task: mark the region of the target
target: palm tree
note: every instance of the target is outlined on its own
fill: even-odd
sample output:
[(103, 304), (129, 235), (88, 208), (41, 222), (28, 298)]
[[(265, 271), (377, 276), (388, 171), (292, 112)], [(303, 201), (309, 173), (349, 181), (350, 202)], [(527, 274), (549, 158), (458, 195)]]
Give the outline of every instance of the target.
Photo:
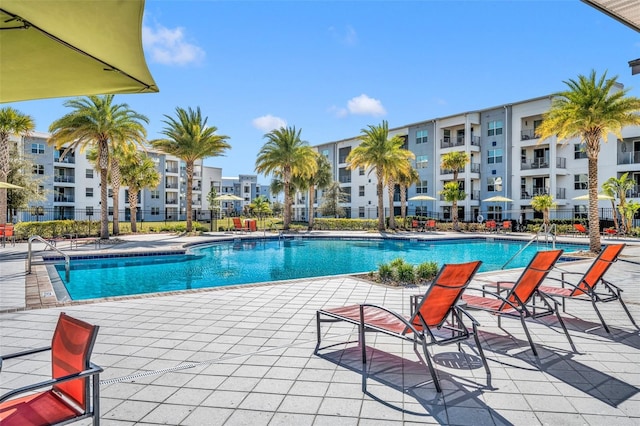
[[(26, 136), (35, 129), (35, 124), (33, 118), (18, 111), (10, 107), (5, 107), (0, 109), (0, 182), (6, 183), (10, 170), (10, 156), (11, 148), (9, 138), (13, 133), (22, 136)], [(0, 188), (0, 224), (5, 224), (7, 221), (7, 188)]]
[(400, 187), (401, 205), (401, 216), (406, 228), (406, 191), (411, 185), (418, 184), (422, 181), (421, 180), (418, 172), (415, 168), (411, 167), (409, 171), (405, 173), (399, 173), (396, 179), (397, 182)]
[(543, 219), (544, 225), (547, 230), (549, 229), (550, 219), (550, 209), (556, 206), (551, 195), (547, 194), (543, 194), (535, 196), (531, 199), (531, 205), (534, 210), (538, 211), (543, 213)]
[[(386, 165), (384, 174), (387, 186), (389, 204), (390, 208), (389, 227), (391, 229), (396, 229), (395, 219), (394, 202), (396, 180), (399, 175), (408, 173), (412, 168), (410, 159), (415, 157), (414, 154), (405, 149), (402, 149), (400, 144), (400, 148), (392, 147), (391, 150), (389, 160)], [(401, 139), (402, 143), (405, 142)]]
[[(455, 151), (445, 154), (441, 158), (441, 168), (443, 169), (452, 170), (454, 183), (458, 184), (458, 176), (460, 169), (463, 169), (470, 160), (469, 155), (463, 151)], [(453, 229), (457, 231), (459, 229), (458, 218), (458, 200), (466, 198), (466, 194), (461, 198), (457, 198), (455, 197), (451, 199), (452, 205), (452, 213)]]
[(324, 155), (316, 154), (316, 172), (309, 178), (308, 182), (309, 192), (308, 190), (309, 207), (308, 230), (313, 230), (315, 194), (316, 189), (326, 189), (333, 181), (331, 166), (327, 158)]
[(153, 147), (163, 152), (176, 156), (186, 162), (187, 187), (186, 200), (187, 218), (186, 232), (192, 232), (192, 212), (193, 176), (195, 162), (206, 158), (220, 156), (231, 147), (227, 142), (228, 136), (216, 134), (217, 127), (207, 125), (208, 117), (203, 117), (199, 107), (194, 110), (190, 108), (186, 109), (176, 107), (176, 118), (165, 115), (166, 120), (162, 120), (165, 126), (161, 133), (166, 138), (150, 141)]
[(48, 142), (59, 149), (66, 145), (63, 155), (72, 150), (82, 151), (91, 147), (96, 147), (98, 152), (98, 165), (100, 173), (101, 199), (101, 222), (100, 239), (108, 239), (109, 235), (107, 178), (110, 160), (110, 145), (115, 144), (133, 143), (142, 145), (146, 138), (146, 130), (144, 124), (149, 122), (147, 117), (131, 110), (127, 104), (113, 104), (114, 95), (97, 96), (93, 95), (88, 97), (72, 99), (65, 102), (64, 106), (72, 108), (73, 111), (54, 121), (50, 126), (51, 137)]
[[(414, 157), (412, 152), (402, 149), (404, 141), (400, 136), (389, 137), (388, 123), (385, 119), (379, 126), (370, 125), (365, 129), (361, 129), (360, 144), (350, 152), (346, 160), (349, 169), (353, 170), (359, 168), (370, 169), (369, 174), (375, 170), (377, 183), (376, 190), (378, 201), (378, 230), (382, 232), (386, 229), (384, 217), (384, 203), (383, 198), (385, 182), (385, 177), (389, 177), (391, 172), (395, 168), (405, 169), (411, 166), (407, 159)], [(390, 205), (390, 226), (393, 222), (393, 201)], [(401, 153), (398, 151), (406, 151)]]
[(598, 158), (602, 138), (611, 133), (622, 139), (621, 131), (624, 126), (640, 124), (640, 115), (636, 114), (640, 109), (640, 98), (627, 96), (628, 89), (620, 90), (616, 87), (617, 77), (606, 79), (606, 72), (598, 79), (594, 70), (589, 76), (579, 75), (577, 80), (571, 79), (564, 82), (569, 89), (555, 95), (550, 110), (545, 113), (541, 124), (535, 131), (541, 142), (555, 135), (560, 141), (578, 137), (584, 142), (588, 160), (588, 183), (589, 205), (588, 212), (590, 247), (591, 252), (599, 252), (601, 248), (597, 193), (598, 189)]
[[(467, 195), (460, 187), (458, 181), (452, 181), (445, 183), (443, 190), (439, 192), (443, 197), (446, 202), (451, 202), (453, 206), (457, 206), (457, 201), (465, 199)], [(454, 220), (453, 225), (455, 230), (457, 230), (457, 209), (454, 209)]]
[(295, 127), (282, 127), (263, 135), (266, 140), (257, 157), (255, 169), (258, 173), (271, 174), (280, 179), (283, 185), (284, 197), (283, 229), (288, 231), (291, 221), (292, 191), (292, 177), (308, 177), (314, 174), (316, 170), (315, 152), (307, 143), (302, 141), (300, 137), (301, 130), (296, 131)]
[(623, 218), (622, 223), (623, 227), (627, 229), (629, 224), (625, 223), (625, 216), (624, 212), (626, 205), (626, 195), (629, 190), (632, 190), (635, 185), (635, 180), (628, 178), (629, 173), (627, 172), (618, 178), (612, 177), (603, 183), (602, 187), (605, 194), (614, 197), (611, 201), (613, 209), (613, 215), (614, 225), (617, 231), (619, 232), (623, 231), (620, 226), (617, 219), (617, 214), (615, 206), (615, 197), (619, 197), (618, 210)]
[(124, 186), (128, 186), (128, 200), (130, 208), (130, 214), (131, 232), (137, 232), (137, 209), (138, 195), (140, 191), (145, 188), (156, 188), (160, 182), (161, 177), (156, 168), (155, 162), (145, 154), (137, 152), (124, 157), (120, 163), (121, 182)]

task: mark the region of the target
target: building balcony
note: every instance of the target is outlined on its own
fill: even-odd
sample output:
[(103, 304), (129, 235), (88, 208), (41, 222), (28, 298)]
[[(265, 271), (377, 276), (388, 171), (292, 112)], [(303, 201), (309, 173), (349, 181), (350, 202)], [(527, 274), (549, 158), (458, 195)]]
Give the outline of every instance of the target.
[(54, 202), (67, 203), (73, 203), (75, 200), (73, 195), (67, 195), (59, 194), (55, 194), (54, 197)]
[(169, 205), (174, 205), (178, 204), (178, 200), (177, 198), (175, 199), (166, 199), (165, 203)]
[(566, 199), (566, 188), (556, 188), (556, 194), (555, 198), (559, 200), (563, 200)]
[[(548, 188), (540, 187), (528, 187), (521, 190), (521, 199), (530, 199), (534, 196), (540, 195), (544, 195), (548, 194)], [(562, 188), (563, 192), (563, 194), (566, 192), (564, 188)]]
[[(453, 174), (454, 172), (454, 170), (452, 169), (441, 169), (440, 172), (441, 175)], [(458, 170), (458, 173), (464, 173), (465, 171), (464, 167)]]
[(481, 167), (480, 163), (470, 163), (470, 171), (473, 173), (480, 173), (480, 167)]
[(535, 130), (533, 129), (526, 129), (521, 131), (521, 140), (527, 140), (538, 139), (538, 138), (535, 133)]
[(172, 173), (177, 174), (179, 171), (180, 170), (176, 167), (169, 167), (165, 169), (165, 172), (170, 173)]
[(618, 165), (627, 164), (636, 164), (640, 163), (640, 151), (632, 151), (634, 152), (618, 153), (617, 162)]
[(54, 162), (58, 163), (69, 164), (75, 164), (75, 156), (66, 156), (61, 159), (58, 155), (54, 158)]
[(55, 175), (54, 178), (54, 182), (61, 183), (75, 183), (75, 177), (71, 175)]
[(473, 200), (480, 200), (480, 192), (479, 190), (470, 191), (472, 192), (468, 195), (470, 195), (470, 199)]
[(464, 137), (445, 137), (440, 140), (440, 147), (443, 148), (448, 148), (460, 146), (464, 146), (465, 142), (464, 141)]

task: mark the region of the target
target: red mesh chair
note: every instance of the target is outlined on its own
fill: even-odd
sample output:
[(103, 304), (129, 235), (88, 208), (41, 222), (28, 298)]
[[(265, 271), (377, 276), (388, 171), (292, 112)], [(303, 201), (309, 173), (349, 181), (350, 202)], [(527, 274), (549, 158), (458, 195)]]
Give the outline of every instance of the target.
[(243, 232), (246, 231), (250, 231), (248, 225), (243, 225), (241, 218), (237, 217), (233, 217), (234, 229), (235, 231), (239, 231)]
[(429, 231), (436, 231), (437, 229), (436, 220), (432, 219), (431, 219), (426, 222), (426, 230)]
[[(315, 352), (321, 349), (321, 323), (343, 321), (359, 326), (359, 342), (362, 350), (362, 363), (366, 364), (365, 332), (370, 331), (378, 332), (422, 345), (425, 358), (437, 391), (442, 392), (427, 347), (434, 344), (441, 345), (461, 342), (473, 335), (487, 375), (490, 376), (490, 371), (477, 335), (477, 322), (457, 304), (463, 292), (480, 266), (481, 261), (469, 262), (470, 263), (444, 265), (425, 294), (417, 305), (414, 313), (408, 318), (381, 306), (369, 304), (355, 305), (317, 311), (317, 344)], [(472, 325), (471, 333), (463, 323), (463, 316), (470, 318)]]
[(573, 224), (574, 230), (580, 235), (588, 235), (588, 231), (583, 224)]
[[(465, 294), (462, 298), (469, 309), (483, 310), (498, 316), (498, 324), (501, 328), (501, 317), (504, 316), (520, 318), (523, 327), (533, 353), (537, 356), (537, 352), (524, 319), (531, 318), (535, 319), (550, 315), (555, 315), (563, 329), (568, 340), (574, 351), (576, 350), (559, 313), (559, 302), (545, 296), (538, 289), (562, 254), (563, 250), (551, 250), (549, 251), (540, 251), (535, 255), (516, 282), (500, 282), (492, 284), (498, 288), (498, 293), (493, 293), (486, 290), (487, 285), (481, 290), (484, 296), (478, 296)], [(536, 305), (534, 297), (541, 299), (544, 305)], [(506, 295), (502, 296), (500, 292), (508, 288)]]
[(507, 232), (511, 232), (512, 230), (512, 224), (511, 220), (507, 220), (503, 221), (501, 226), (501, 230), (506, 233)]
[[(607, 245), (600, 253), (585, 273), (577, 272), (562, 271), (560, 279), (553, 277), (547, 279), (561, 282), (561, 287), (546, 285), (539, 286), (538, 290), (548, 296), (562, 298), (563, 313), (565, 310), (565, 304), (566, 300), (590, 301), (606, 332), (611, 333), (602, 315), (597, 306), (598, 303), (603, 303), (618, 300), (634, 326), (639, 328), (627, 307), (622, 298), (622, 292), (623, 290), (603, 278), (610, 266), (617, 261), (619, 255), (625, 246), (625, 244), (618, 244), (614, 245)], [(568, 282), (565, 277), (572, 274), (583, 275), (577, 283)], [(511, 288), (508, 284), (502, 288)], [(603, 284), (598, 287), (599, 282)]]
[[(47, 381), (30, 385), (8, 392), (0, 397), (0, 425), (5, 426), (27, 426), (63, 424), (84, 418), (93, 417), (93, 425), (99, 425), (99, 373), (104, 370), (89, 361), (98, 330), (98, 326), (94, 326), (61, 313), (52, 339), (51, 347), (29, 350), (0, 357), (0, 370), (3, 361), (36, 353), (51, 350), (52, 379)], [(29, 393), (42, 388), (49, 388), (35, 393)], [(16, 397), (29, 392), (26, 396)]]
[(497, 225), (496, 221), (492, 220), (488, 220), (485, 225), (488, 232), (497, 232)]

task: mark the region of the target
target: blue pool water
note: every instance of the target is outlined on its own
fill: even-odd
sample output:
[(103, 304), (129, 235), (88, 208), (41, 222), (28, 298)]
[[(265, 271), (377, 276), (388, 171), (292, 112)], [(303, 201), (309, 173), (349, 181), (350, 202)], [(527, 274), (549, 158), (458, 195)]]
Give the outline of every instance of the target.
[[(284, 241), (272, 240), (257, 240), (216, 243), (192, 248), (188, 254), (136, 257), (104, 258), (71, 261), (70, 281), (66, 283), (64, 265), (58, 263), (55, 267), (71, 299), (77, 300), (223, 286), (312, 277), (366, 272), (376, 270), (380, 264), (389, 262), (399, 257), (414, 265), (427, 261), (435, 261), (440, 266), (446, 263), (459, 263), (478, 259), (483, 261), (480, 271), (497, 270), (527, 243), (518, 241), (474, 239), (439, 241), (351, 239), (297, 239)], [(526, 266), (536, 251), (551, 249), (548, 245), (534, 243), (509, 264), (509, 268)], [(555, 244), (567, 252), (585, 249), (585, 245)]]

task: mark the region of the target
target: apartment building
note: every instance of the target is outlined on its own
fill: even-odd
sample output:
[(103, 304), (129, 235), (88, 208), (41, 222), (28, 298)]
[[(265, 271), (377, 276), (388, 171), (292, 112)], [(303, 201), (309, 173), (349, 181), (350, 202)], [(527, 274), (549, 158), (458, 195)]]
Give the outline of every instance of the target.
[[(577, 201), (572, 198), (587, 194), (587, 158), (578, 139), (558, 141), (554, 137), (541, 142), (536, 136), (536, 128), (542, 121), (543, 114), (551, 107), (552, 96), (546, 96), (485, 109), (430, 119), (391, 129), (390, 136), (399, 135), (405, 139), (405, 147), (415, 154), (414, 166), (420, 175), (420, 183), (408, 188), (407, 199), (416, 195), (430, 195), (435, 201), (408, 201), (408, 214), (426, 215), (445, 220), (451, 219), (451, 205), (440, 194), (445, 184), (453, 179), (453, 171), (440, 168), (442, 156), (453, 151), (462, 151), (468, 154), (470, 161), (458, 174), (458, 184), (467, 194), (466, 198), (458, 202), (459, 217), (467, 221), (477, 220), (479, 216), (485, 219), (530, 219), (537, 215), (531, 207), (531, 197), (541, 194), (551, 194), (558, 205), (551, 215), (557, 218), (586, 217), (587, 201)], [(317, 145), (313, 147), (328, 159), (332, 166), (335, 180), (339, 182), (345, 197), (345, 216), (351, 218), (377, 218), (376, 175), (368, 170), (347, 168), (346, 157), (360, 142), (356, 137)], [(640, 198), (640, 127), (623, 128), (623, 137), (620, 141), (612, 134), (607, 135), (599, 156), (598, 182), (600, 186), (606, 179), (626, 173), (637, 183), (629, 195), (633, 198)], [(308, 216), (309, 208), (303, 193), (294, 199), (294, 219), (301, 220)], [(604, 218), (611, 214), (611, 203), (607, 200), (599, 202)], [(506, 203), (486, 202), (482, 200), (500, 195), (514, 201)], [(397, 188), (392, 207), (396, 215), (400, 215), (400, 196)], [(314, 208), (316, 216), (321, 216), (316, 210), (322, 202), (322, 192), (318, 191)], [(384, 206), (387, 215), (390, 207), (385, 191)]]
[[(29, 137), (12, 138), (22, 153), (34, 163), (32, 173), (41, 179), (40, 190), (46, 200), (30, 202), (27, 210), (18, 212), (17, 221), (28, 221), (60, 220), (64, 219), (89, 220), (100, 220), (100, 178), (99, 173), (87, 158), (87, 153), (74, 150), (65, 153), (65, 149), (57, 149), (47, 144), (48, 133), (34, 132)], [(187, 187), (186, 164), (179, 158), (150, 149), (146, 153), (154, 161), (161, 177), (159, 185), (152, 189), (144, 189), (140, 192), (138, 200), (138, 221), (186, 220), (186, 191)], [(193, 218), (203, 220), (210, 218), (210, 213), (207, 195), (213, 187), (219, 195), (222, 190), (222, 169), (217, 167), (206, 167), (199, 161), (194, 168), (192, 202)], [(123, 186), (120, 190), (120, 201), (119, 212), (114, 213), (112, 188), (108, 188), (108, 211), (111, 220), (118, 213), (120, 221), (128, 221), (130, 217), (130, 209), (128, 201), (128, 188)]]

